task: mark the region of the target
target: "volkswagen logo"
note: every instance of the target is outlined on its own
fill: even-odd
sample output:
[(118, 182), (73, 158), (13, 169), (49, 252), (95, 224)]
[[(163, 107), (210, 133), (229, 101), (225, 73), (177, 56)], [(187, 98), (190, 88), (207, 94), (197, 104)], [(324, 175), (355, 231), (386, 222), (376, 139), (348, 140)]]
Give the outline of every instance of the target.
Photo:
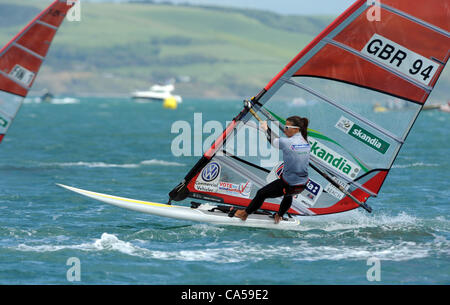
[(203, 180), (206, 182), (209, 182), (215, 179), (216, 179), (220, 172), (220, 166), (219, 164), (215, 162), (212, 162), (206, 166), (203, 170), (201, 175)]

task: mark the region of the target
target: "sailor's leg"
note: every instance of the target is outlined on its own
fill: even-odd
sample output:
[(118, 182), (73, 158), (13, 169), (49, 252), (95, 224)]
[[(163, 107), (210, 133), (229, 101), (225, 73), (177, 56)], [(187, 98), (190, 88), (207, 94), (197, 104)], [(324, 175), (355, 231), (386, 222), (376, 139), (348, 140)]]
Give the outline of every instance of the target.
[(291, 195), (285, 195), (280, 205), (280, 206), (279, 210), (277, 214), (281, 217), (288, 211), (292, 204), (293, 198), (293, 196)]
[(270, 198), (274, 198), (279, 197), (283, 195), (283, 187), (284, 185), (281, 179), (278, 179), (265, 186), (259, 190), (254, 198), (251, 202), (249, 206), (244, 210), (249, 214), (253, 213), (261, 207), (265, 199)]
[(293, 199), (292, 195), (285, 195), (280, 205), (279, 212), (274, 215), (275, 221), (276, 225), (277, 224), (283, 219), (283, 215), (288, 211), (292, 204)]

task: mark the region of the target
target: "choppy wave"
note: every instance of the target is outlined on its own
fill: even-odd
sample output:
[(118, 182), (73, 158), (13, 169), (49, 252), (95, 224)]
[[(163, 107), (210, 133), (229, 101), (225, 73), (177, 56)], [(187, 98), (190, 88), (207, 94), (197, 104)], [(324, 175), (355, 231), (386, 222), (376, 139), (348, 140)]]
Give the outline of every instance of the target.
[(307, 231), (317, 229), (329, 232), (347, 230), (366, 229), (375, 228), (379, 230), (389, 231), (396, 230), (410, 230), (418, 227), (420, 223), (419, 219), (404, 212), (393, 216), (380, 213), (376, 215), (368, 215), (367, 213), (356, 210), (345, 213), (332, 215), (326, 215), (318, 217), (306, 218), (300, 218), (302, 231)]
[[(403, 213), (396, 216), (383, 215), (371, 217), (356, 213), (346, 218), (331, 218), (326, 221), (313, 221), (303, 222), (302, 231), (298, 232), (287, 231), (274, 232), (270, 230), (238, 230), (234, 228), (226, 228), (203, 224), (177, 227), (170, 230), (156, 229), (144, 229), (131, 235), (132, 240), (125, 241), (112, 234), (103, 233), (100, 238), (93, 241), (76, 245), (32, 245), (20, 244), (15, 250), (30, 252), (51, 252), (64, 250), (99, 251), (115, 251), (124, 254), (145, 259), (180, 261), (198, 261), (222, 263), (251, 262), (264, 260), (313, 261), (366, 260), (372, 256), (385, 261), (404, 261), (429, 257), (450, 257), (450, 242), (446, 237), (446, 232), (450, 222), (444, 218), (424, 221)], [(193, 237), (204, 241), (196, 243), (190, 242)], [(165, 250), (161, 250), (161, 242), (166, 243)], [(152, 248), (156, 241), (159, 245), (157, 250)]]
[(287, 259), (295, 261), (346, 260), (363, 260), (373, 257), (387, 261), (401, 261), (424, 258), (433, 255), (449, 255), (449, 241), (441, 236), (436, 236), (434, 242), (420, 243), (405, 241), (394, 243), (387, 241), (379, 241), (358, 246), (336, 245), (327, 245), (313, 246), (309, 241), (301, 240), (289, 245), (265, 245), (244, 240), (228, 242), (217, 244), (211, 244), (204, 248), (185, 250), (175, 250), (169, 251), (153, 250), (141, 247), (129, 242), (123, 241), (111, 234), (103, 233), (101, 237), (93, 242), (76, 245), (37, 245), (33, 246), (21, 244), (15, 249), (20, 251), (31, 252), (52, 252), (64, 250), (99, 251), (116, 251), (128, 255), (148, 259), (215, 262), (228, 263), (251, 261), (259, 261), (267, 259)]

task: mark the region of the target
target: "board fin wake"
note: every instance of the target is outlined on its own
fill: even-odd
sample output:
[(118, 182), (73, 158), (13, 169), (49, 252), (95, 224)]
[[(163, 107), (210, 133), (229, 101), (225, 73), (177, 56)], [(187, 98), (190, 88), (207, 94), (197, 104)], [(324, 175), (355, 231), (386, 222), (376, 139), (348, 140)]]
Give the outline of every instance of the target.
[(286, 230), (292, 230), (299, 229), (299, 220), (295, 218), (291, 218), (283, 220), (279, 224), (275, 224), (271, 215), (251, 214), (245, 222), (235, 217), (230, 217), (217, 206), (208, 204), (202, 204), (192, 207), (177, 205), (170, 205), (133, 199), (104, 194), (81, 189), (61, 184), (56, 185), (86, 197), (112, 205), (134, 211), (158, 216), (190, 221), (203, 222), (218, 225), (225, 225), (247, 227), (264, 228)]

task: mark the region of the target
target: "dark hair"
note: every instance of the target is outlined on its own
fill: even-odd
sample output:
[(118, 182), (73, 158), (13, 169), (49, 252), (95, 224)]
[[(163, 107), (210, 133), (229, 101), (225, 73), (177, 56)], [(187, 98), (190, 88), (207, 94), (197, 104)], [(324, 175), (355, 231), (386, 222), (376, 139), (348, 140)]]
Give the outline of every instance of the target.
[(300, 131), (304, 139), (307, 141), (307, 130), (309, 122), (310, 121), (306, 118), (304, 118), (297, 116), (292, 116), (286, 119), (286, 121), (288, 121), (292, 122), (293, 125), (299, 127), (300, 129)]

